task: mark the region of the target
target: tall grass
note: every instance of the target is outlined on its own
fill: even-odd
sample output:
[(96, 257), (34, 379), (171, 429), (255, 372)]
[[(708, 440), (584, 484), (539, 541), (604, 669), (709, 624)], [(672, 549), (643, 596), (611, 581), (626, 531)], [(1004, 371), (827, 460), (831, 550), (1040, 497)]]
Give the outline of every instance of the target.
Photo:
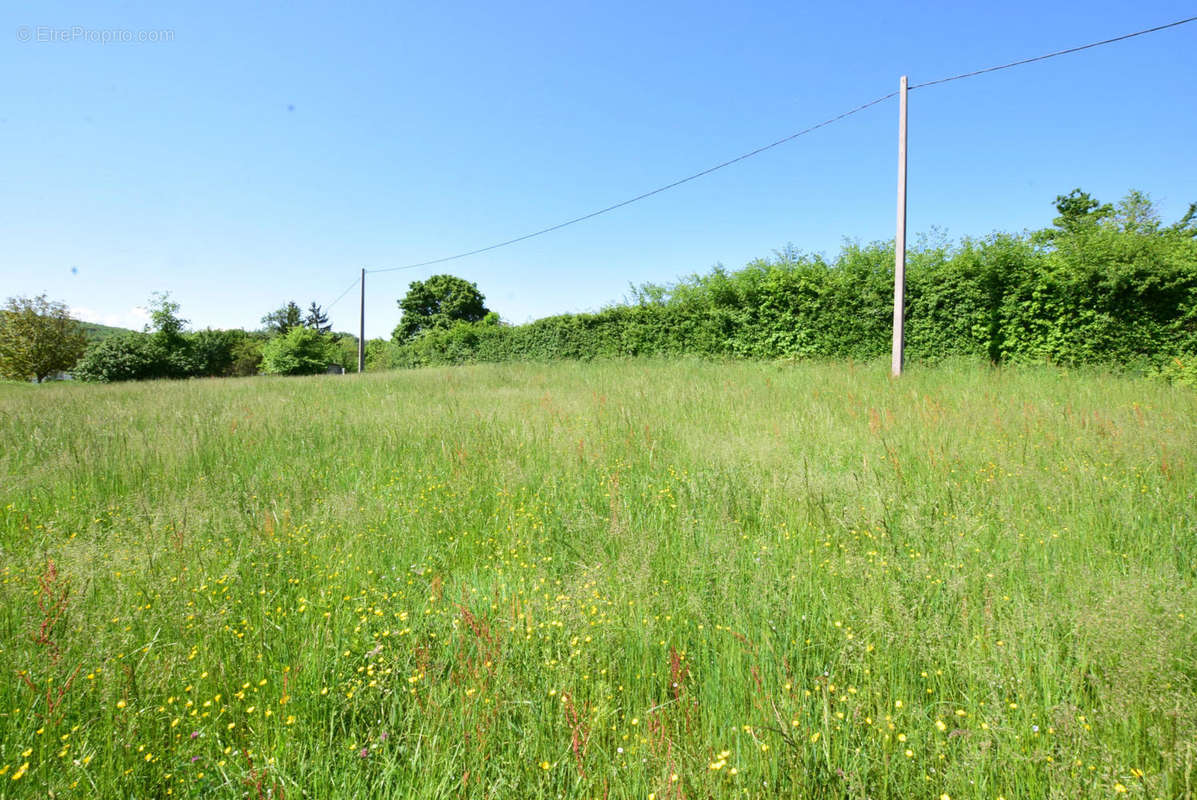
[(1127, 378), (1039, 369), (917, 368), (895, 383), (880, 365), (619, 362), (436, 369), (347, 377), (169, 382), (108, 386), (0, 387), (0, 797), (895, 797), (1194, 797), (1197, 773), (1197, 393)]

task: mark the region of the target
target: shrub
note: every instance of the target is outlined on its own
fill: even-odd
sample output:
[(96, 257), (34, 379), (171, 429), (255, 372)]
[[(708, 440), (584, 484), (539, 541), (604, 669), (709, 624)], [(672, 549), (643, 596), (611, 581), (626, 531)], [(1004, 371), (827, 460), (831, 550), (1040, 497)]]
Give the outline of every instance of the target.
[(158, 348), (149, 334), (130, 332), (107, 338), (91, 345), (73, 370), (74, 377), (80, 380), (94, 382), (112, 382), (166, 377), (167, 371), (164, 355)]
[(323, 373), (331, 363), (336, 362), (339, 356), (338, 348), (332, 337), (306, 327), (295, 327), (283, 335), (277, 336), (266, 343), (262, 351), (262, 368), (265, 373), (284, 375), (306, 375)]

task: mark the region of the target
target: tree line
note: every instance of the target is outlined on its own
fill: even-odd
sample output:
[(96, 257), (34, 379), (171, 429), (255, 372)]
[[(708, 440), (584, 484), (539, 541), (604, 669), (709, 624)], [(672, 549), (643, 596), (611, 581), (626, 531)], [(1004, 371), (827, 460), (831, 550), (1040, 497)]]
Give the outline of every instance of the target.
[[(993, 363), (1102, 364), (1157, 374), (1197, 385), (1197, 203), (1176, 222), (1165, 224), (1147, 195), (1133, 191), (1117, 204), (1102, 203), (1078, 189), (1055, 199), (1056, 216), (1048, 228), (952, 241), (940, 236), (924, 237), (907, 251), (907, 356), (916, 361), (932, 362), (951, 357), (979, 358)], [(816, 358), (868, 360), (887, 356), (891, 343), (894, 253), (892, 241), (847, 245), (833, 259), (788, 248), (732, 272), (720, 266), (667, 285), (635, 285), (626, 301), (592, 313), (555, 315), (522, 325), (458, 322), (368, 346), (368, 365), (398, 367), (502, 361), (677, 356), (771, 359)]]
[[(1118, 365), (1197, 386), (1197, 203), (1178, 220), (1166, 225), (1147, 195), (1133, 190), (1117, 204), (1102, 203), (1079, 188), (1055, 199), (1056, 216), (1048, 228), (951, 241), (941, 236), (924, 237), (907, 252), (907, 356), (924, 362), (963, 356), (992, 362)], [(721, 266), (670, 284), (633, 286), (627, 300), (592, 313), (556, 315), (522, 325), (503, 324), (474, 283), (447, 274), (412, 282), (398, 306), (402, 316), (390, 339), (366, 342), (366, 368), (377, 369), (484, 362), (665, 356), (874, 359), (889, 353), (892, 315), (893, 242), (865, 244), (847, 244), (833, 259), (788, 248), (731, 272)], [(321, 307), (314, 303), (305, 312), (293, 301), (262, 317), (263, 331), (186, 331), (177, 304), (158, 294), (151, 303), (151, 325), (145, 333), (116, 336), (84, 348), (62, 308), (43, 298), (10, 300), (0, 319), (0, 371), (7, 376), (39, 379), (69, 368), (77, 378), (100, 381), (228, 375), (317, 373), (331, 363), (356, 367), (356, 337), (333, 334)], [(38, 349), (59, 353), (57, 360), (36, 357)]]
[(179, 317), (180, 307), (167, 293), (156, 293), (149, 301), (150, 323), (143, 332), (123, 331), (90, 340), (81, 324), (71, 318), (67, 306), (43, 296), (10, 298), (0, 313), (0, 375), (9, 379), (42, 381), (66, 372), (76, 379), (92, 382), (106, 382), (171, 378), (248, 376), (261, 373), (287, 375), (323, 373), (333, 363), (350, 370), (356, 369), (356, 337), (332, 333), (326, 312), (314, 301), (305, 313), (293, 300), (262, 317), (263, 329), (249, 331), (240, 329), (188, 331), (188, 320)]

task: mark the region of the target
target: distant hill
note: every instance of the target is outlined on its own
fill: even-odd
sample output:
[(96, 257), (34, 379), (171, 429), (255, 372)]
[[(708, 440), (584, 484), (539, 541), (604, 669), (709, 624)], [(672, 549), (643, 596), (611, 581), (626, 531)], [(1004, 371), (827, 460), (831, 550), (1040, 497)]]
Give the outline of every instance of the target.
[(89, 344), (103, 340), (117, 335), (136, 332), (126, 328), (109, 326), (97, 323), (80, 321), (80, 326), (88, 340)]

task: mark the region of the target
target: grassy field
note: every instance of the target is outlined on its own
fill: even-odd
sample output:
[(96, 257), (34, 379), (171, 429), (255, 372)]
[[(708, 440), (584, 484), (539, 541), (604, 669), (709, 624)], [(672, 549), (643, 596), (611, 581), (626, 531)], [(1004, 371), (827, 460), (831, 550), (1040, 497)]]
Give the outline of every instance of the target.
[(1197, 392), (1125, 377), (961, 366), (916, 369), (896, 383), (881, 365), (628, 363), (459, 368), (309, 379), (235, 379), (111, 386), (0, 385), (0, 797), (720, 798), (725, 797), (992, 798), (1195, 797), (1197, 779)]

